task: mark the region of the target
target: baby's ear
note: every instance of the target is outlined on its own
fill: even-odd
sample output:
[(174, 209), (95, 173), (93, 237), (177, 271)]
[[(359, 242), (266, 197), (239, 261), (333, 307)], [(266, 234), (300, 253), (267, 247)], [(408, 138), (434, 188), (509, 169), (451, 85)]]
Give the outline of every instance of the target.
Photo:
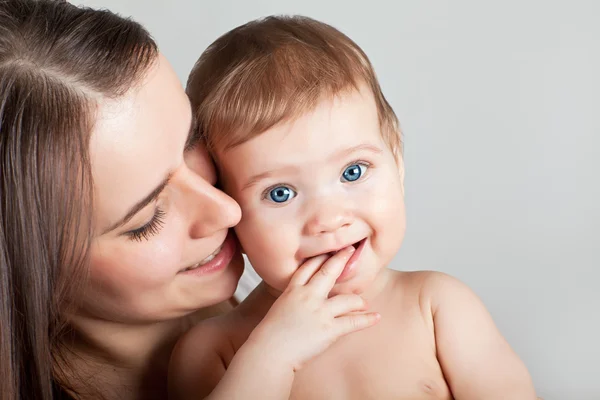
[(405, 193), (404, 186), (405, 170), (404, 163), (402, 155), (398, 152), (394, 155), (398, 170), (399, 173), (401, 186), (402, 193), (403, 197)]

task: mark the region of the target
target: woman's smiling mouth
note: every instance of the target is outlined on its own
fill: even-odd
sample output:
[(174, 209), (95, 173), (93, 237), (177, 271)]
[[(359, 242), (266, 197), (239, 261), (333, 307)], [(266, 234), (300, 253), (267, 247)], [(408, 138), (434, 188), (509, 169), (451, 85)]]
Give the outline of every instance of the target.
[(192, 275), (203, 275), (223, 269), (228, 266), (234, 256), (237, 244), (236, 245), (236, 240), (230, 230), (225, 240), (215, 251), (199, 262), (179, 271), (180, 274)]

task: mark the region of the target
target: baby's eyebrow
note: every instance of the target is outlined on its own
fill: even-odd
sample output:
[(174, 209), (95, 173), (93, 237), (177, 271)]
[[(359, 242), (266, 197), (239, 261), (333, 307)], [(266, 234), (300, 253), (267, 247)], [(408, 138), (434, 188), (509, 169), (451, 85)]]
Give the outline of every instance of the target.
[(291, 167), (287, 167), (285, 168), (268, 171), (252, 176), (248, 181), (242, 188), (241, 190), (244, 191), (255, 185), (261, 181), (262, 180), (269, 178), (275, 174), (275, 173), (280, 171), (289, 169)]
[(333, 155), (332, 159), (334, 160), (344, 158), (356, 152), (361, 151), (368, 151), (377, 154), (383, 153), (382, 149), (374, 145), (370, 144), (360, 144), (355, 146), (342, 150)]
[[(375, 154), (379, 154), (384, 151), (380, 148), (371, 144), (358, 144), (360, 145), (353, 146), (349, 148), (343, 149), (333, 154), (329, 159), (333, 161), (345, 158), (356, 152), (363, 151), (368, 151)], [(262, 180), (269, 178), (278, 173), (286, 171), (293, 171), (301, 168), (292, 165), (277, 169), (268, 171), (252, 176), (242, 187), (241, 191), (244, 191), (255, 185)]]

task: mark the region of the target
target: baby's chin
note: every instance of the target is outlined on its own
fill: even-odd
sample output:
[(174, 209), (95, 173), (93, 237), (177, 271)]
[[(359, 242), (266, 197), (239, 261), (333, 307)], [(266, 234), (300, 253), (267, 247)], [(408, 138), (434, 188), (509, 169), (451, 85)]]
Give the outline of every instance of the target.
[[(342, 284), (336, 284), (330, 292), (328, 296), (329, 298), (337, 295), (344, 294), (361, 294), (367, 289), (362, 287), (362, 285), (352, 285), (344, 283)], [(273, 297), (278, 298), (288, 286), (272, 285), (268, 283), (263, 280), (263, 284), (266, 291)]]
[[(362, 294), (370, 289), (375, 277), (368, 273), (369, 274), (359, 274), (346, 281), (336, 283), (330, 292), (329, 297), (342, 294)], [(263, 278), (262, 284), (267, 292), (274, 297), (278, 297), (287, 289), (288, 285), (292, 278), (293, 277), (282, 278), (279, 280), (274, 281), (272, 277), (266, 280)], [(374, 271), (373, 275), (377, 275)]]
[(330, 292), (329, 297), (338, 295), (355, 294), (362, 295), (366, 291), (368, 287), (367, 285), (363, 285), (356, 283), (345, 282), (345, 283), (336, 284)]
[(285, 286), (283, 287), (280, 285), (274, 285), (267, 282), (263, 279), (262, 284), (266, 292), (270, 294), (272, 296), (276, 298), (278, 298), (283, 292), (286, 288)]
[(389, 269), (385, 268), (368, 271), (358, 275), (347, 281), (338, 283), (334, 286), (329, 295), (330, 296), (349, 294), (355, 294), (363, 296), (370, 296), (376, 293), (381, 288), (382, 284), (389, 278)]

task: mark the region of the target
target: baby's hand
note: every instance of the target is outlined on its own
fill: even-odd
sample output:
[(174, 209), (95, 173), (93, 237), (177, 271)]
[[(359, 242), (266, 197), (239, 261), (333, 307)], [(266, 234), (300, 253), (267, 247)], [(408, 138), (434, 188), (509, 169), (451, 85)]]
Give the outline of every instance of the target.
[(366, 302), (357, 294), (336, 295), (329, 298), (330, 292), (353, 252), (355, 247), (349, 246), (329, 258), (322, 256), (316, 257), (304, 263), (293, 276), (287, 288), (275, 302), (260, 324), (255, 329), (249, 338), (249, 342), (259, 346), (272, 355), (272, 361), (277, 363), (284, 362), (296, 371), (312, 358), (320, 354), (342, 336), (372, 326), (378, 322), (381, 317), (376, 313), (351, 313), (366, 310)]

